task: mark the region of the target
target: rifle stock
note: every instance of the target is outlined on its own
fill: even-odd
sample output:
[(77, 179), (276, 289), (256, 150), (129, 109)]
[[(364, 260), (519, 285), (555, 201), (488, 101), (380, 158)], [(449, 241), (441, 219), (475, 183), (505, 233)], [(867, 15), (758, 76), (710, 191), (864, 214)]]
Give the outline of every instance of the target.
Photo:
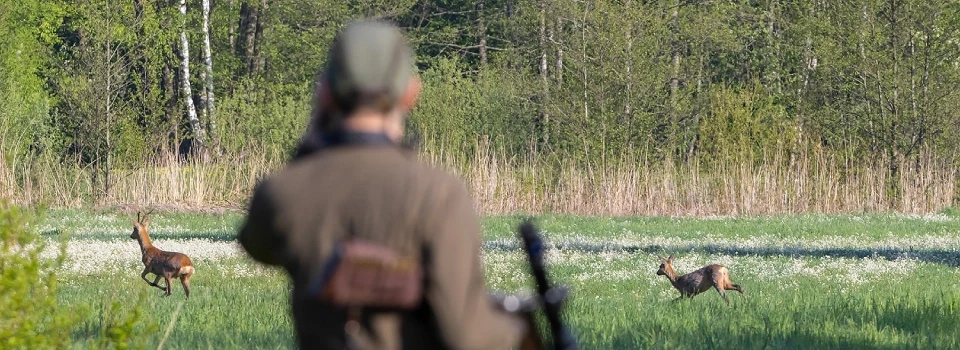
[(562, 286), (550, 286), (543, 262), (543, 242), (532, 220), (528, 218), (523, 221), (519, 227), (519, 232), (524, 244), (525, 251), (530, 261), (531, 269), (537, 285), (537, 292), (541, 300), (551, 330), (553, 341), (551, 349), (562, 350), (577, 350), (578, 346), (572, 333), (562, 320), (560, 309), (567, 295), (567, 289)]

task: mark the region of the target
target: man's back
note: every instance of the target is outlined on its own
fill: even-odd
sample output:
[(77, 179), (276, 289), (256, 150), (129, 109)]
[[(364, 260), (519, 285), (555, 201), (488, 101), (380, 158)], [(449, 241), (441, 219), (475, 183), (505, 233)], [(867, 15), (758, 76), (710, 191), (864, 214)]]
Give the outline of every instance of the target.
[(258, 188), (251, 206), (250, 218), (240, 234), (240, 240), (251, 256), (260, 261), (286, 266), (293, 279), (294, 290), (291, 302), (302, 348), (343, 348), (344, 326), (348, 317), (344, 310), (303, 294), (310, 277), (318, 274), (338, 241), (350, 236), (385, 245), (404, 255), (424, 259), (427, 282), (423, 307), (412, 312), (363, 315), (364, 332), (370, 330), (378, 348), (395, 348), (403, 343), (403, 348), (510, 348), (518, 344), (524, 329), (521, 319), (494, 310), (487, 299), (478, 252), (480, 244), (479, 222), (463, 184), (452, 175), (418, 162), (412, 153), (397, 147), (359, 142), (326, 149), (298, 160), (268, 179)]

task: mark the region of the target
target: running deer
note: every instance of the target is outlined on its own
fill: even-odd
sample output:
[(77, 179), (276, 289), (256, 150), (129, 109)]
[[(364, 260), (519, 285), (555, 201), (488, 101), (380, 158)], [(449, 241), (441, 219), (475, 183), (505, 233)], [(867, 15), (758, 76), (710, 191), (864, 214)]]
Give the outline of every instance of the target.
[(680, 276), (674, 270), (672, 264), (675, 256), (671, 255), (666, 259), (661, 257), (659, 269), (656, 275), (664, 275), (669, 279), (671, 283), (681, 294), (675, 301), (684, 297), (691, 298), (710, 289), (711, 287), (716, 289), (723, 299), (729, 304), (729, 300), (726, 294), (726, 290), (733, 290), (738, 291), (742, 296), (743, 292), (743, 288), (729, 279), (729, 272), (727, 268), (718, 264), (714, 264), (708, 265), (690, 273)]
[[(148, 233), (149, 220), (148, 216), (152, 211), (142, 215), (138, 212), (137, 221), (133, 221), (134, 229), (130, 237), (137, 240), (140, 245), (142, 253), (142, 261), (145, 266), (141, 276), (149, 285), (164, 290), (166, 296), (171, 295), (171, 279), (179, 278), (187, 298), (189, 298), (189, 279), (194, 273), (195, 269), (189, 257), (182, 253), (176, 252), (163, 251), (153, 246)], [(150, 272), (156, 276), (153, 282), (149, 281), (146, 276)], [(165, 278), (166, 286), (162, 287), (158, 283), (161, 277)]]

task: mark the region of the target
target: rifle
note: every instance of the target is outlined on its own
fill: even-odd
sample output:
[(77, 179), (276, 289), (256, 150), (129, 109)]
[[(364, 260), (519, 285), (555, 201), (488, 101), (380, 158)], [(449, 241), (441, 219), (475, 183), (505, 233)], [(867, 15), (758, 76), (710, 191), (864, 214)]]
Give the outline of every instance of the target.
[(553, 340), (552, 349), (561, 350), (577, 350), (578, 346), (572, 333), (563, 323), (560, 313), (560, 309), (567, 296), (567, 289), (563, 286), (551, 286), (548, 281), (543, 261), (543, 243), (531, 218), (526, 218), (519, 227), (519, 232), (524, 244), (525, 251), (529, 257), (531, 268), (537, 284), (537, 293), (542, 303), (551, 331)]

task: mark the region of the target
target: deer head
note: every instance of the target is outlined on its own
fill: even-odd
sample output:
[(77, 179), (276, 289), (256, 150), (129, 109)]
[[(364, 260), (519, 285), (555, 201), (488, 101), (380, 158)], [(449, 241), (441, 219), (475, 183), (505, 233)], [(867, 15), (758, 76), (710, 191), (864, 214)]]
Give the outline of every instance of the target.
[(137, 220), (133, 221), (134, 229), (130, 236), (130, 238), (134, 239), (138, 239), (140, 236), (140, 232), (146, 232), (150, 220), (149, 215), (153, 213), (153, 209), (145, 214), (142, 214), (139, 210), (137, 216)]
[(665, 259), (659, 256), (660, 263), (659, 268), (656, 274), (659, 275), (670, 275), (675, 273), (675, 272), (672, 266), (672, 262), (674, 261), (674, 256), (670, 255), (669, 257)]

